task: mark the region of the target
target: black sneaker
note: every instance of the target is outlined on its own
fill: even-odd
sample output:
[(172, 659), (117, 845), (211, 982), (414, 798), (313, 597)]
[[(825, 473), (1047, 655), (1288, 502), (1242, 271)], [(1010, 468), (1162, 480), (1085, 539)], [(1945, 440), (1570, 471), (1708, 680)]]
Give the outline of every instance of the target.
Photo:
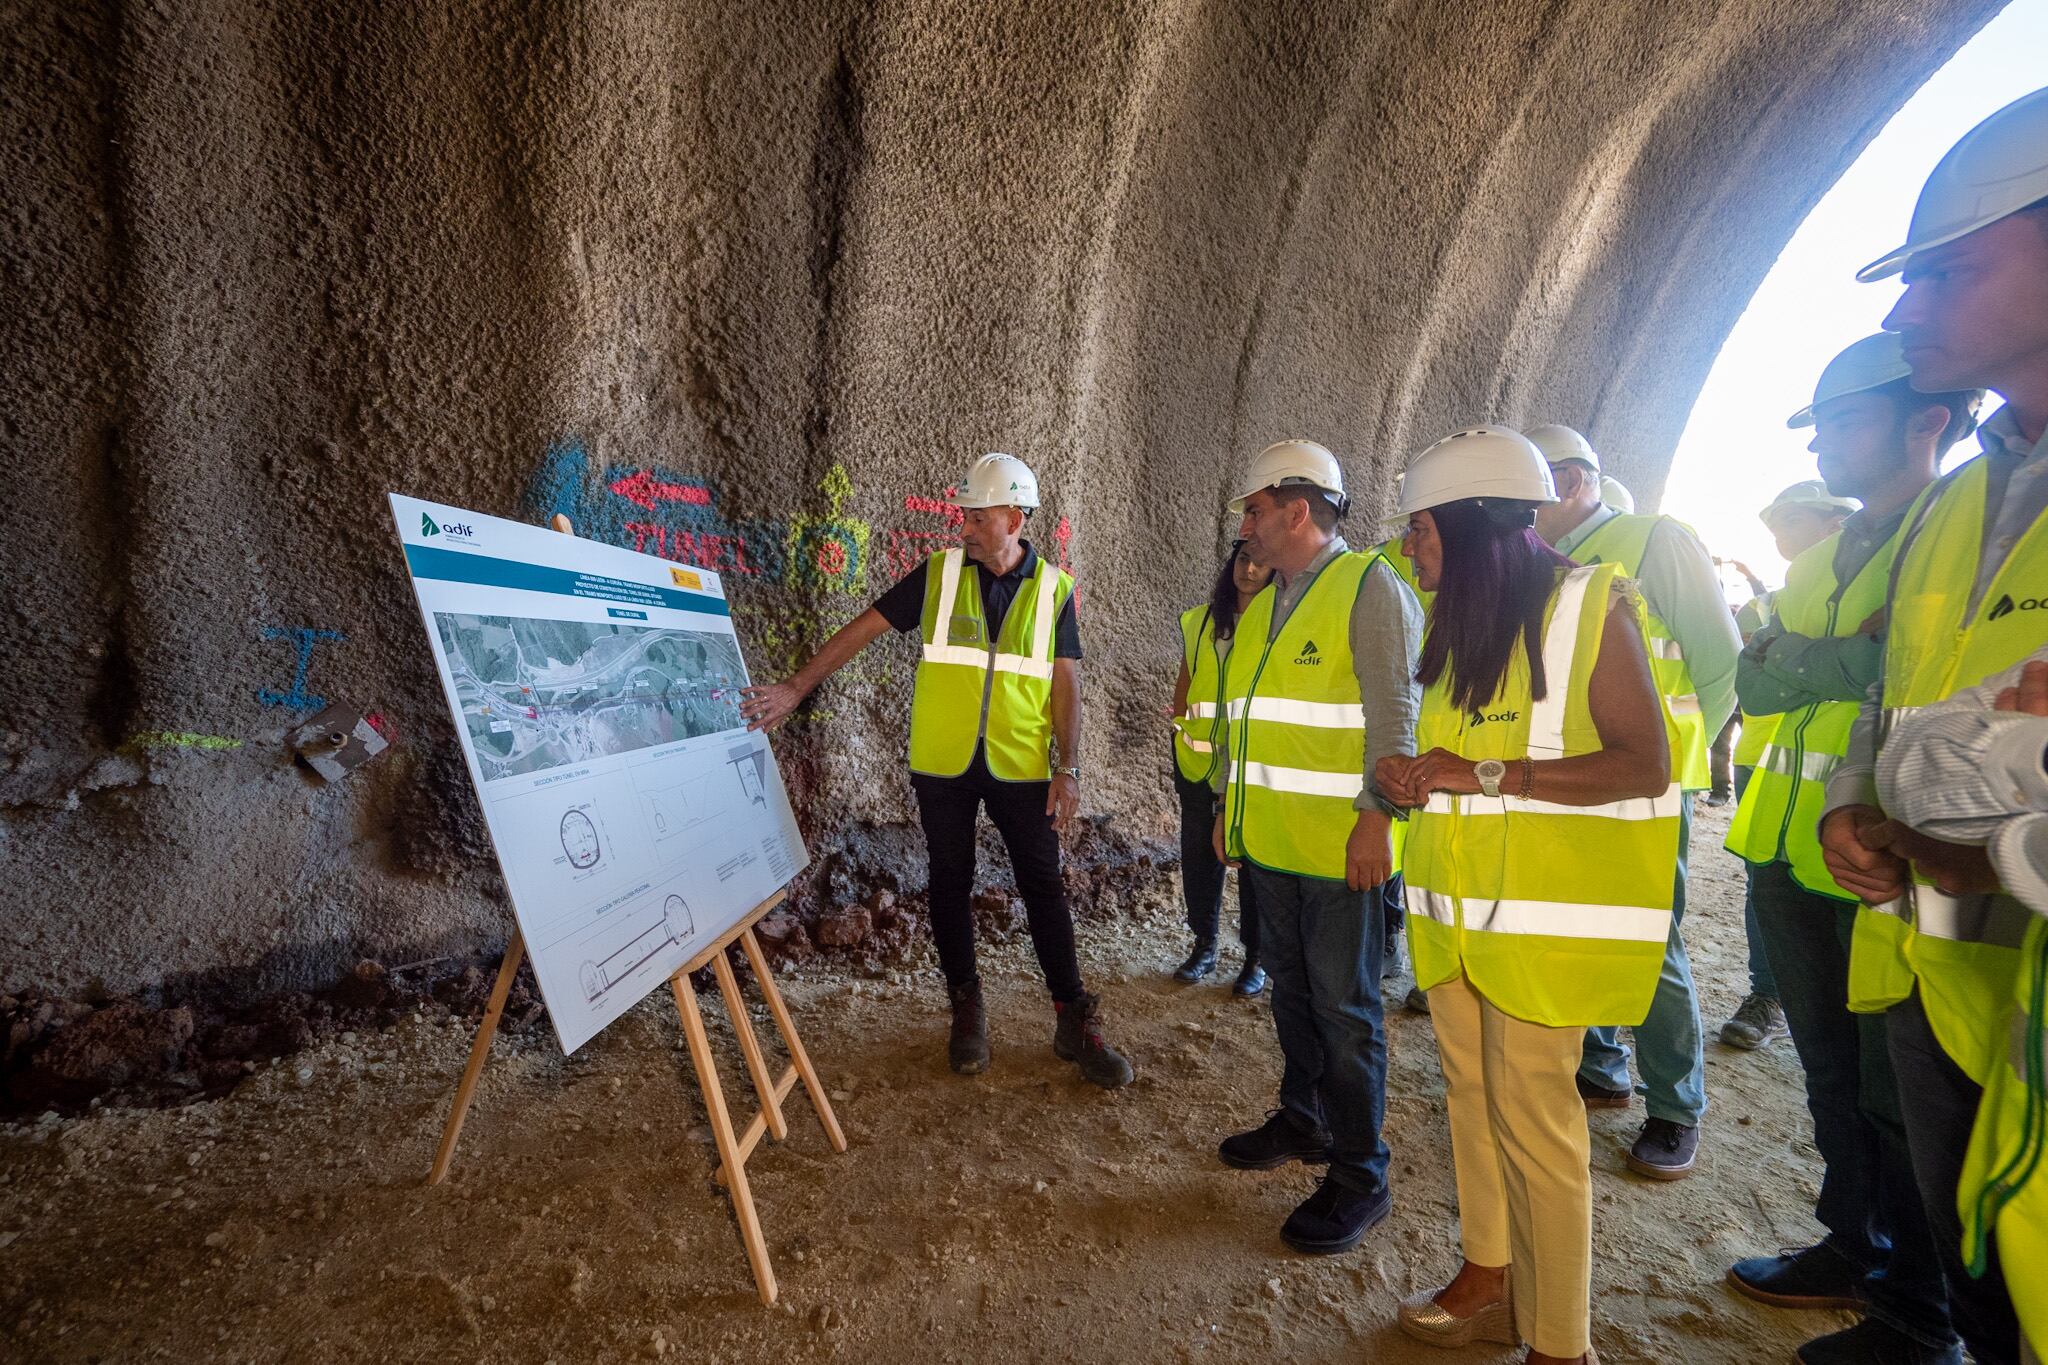
[(1930, 1347), (1876, 1319), (1866, 1318), (1847, 1329), (1814, 1339), (1797, 1348), (1796, 1357), (1806, 1365), (1960, 1365), (1964, 1358), (1960, 1344), (1952, 1343), (1942, 1347)]
[(1576, 1074), (1575, 1081), (1578, 1092), (1588, 1110), (1601, 1109), (1626, 1109), (1631, 1104), (1632, 1091), (1624, 1089), (1618, 1090), (1588, 1081), (1582, 1074)]
[(1233, 994), (1242, 997), (1253, 997), (1262, 993), (1267, 985), (1267, 975), (1257, 960), (1246, 960), (1232, 987)]
[(948, 1047), (949, 1066), (957, 1074), (979, 1074), (988, 1068), (990, 1055), (981, 985), (978, 976), (965, 985), (949, 988), (952, 1021)]
[(1732, 1265), (1727, 1274), (1733, 1289), (1749, 1298), (1772, 1306), (1802, 1309), (1822, 1309), (1861, 1312), (1867, 1308), (1866, 1272), (1833, 1246), (1824, 1241), (1808, 1247), (1784, 1249), (1778, 1255), (1747, 1258)]
[(1326, 1175), (1314, 1193), (1292, 1212), (1281, 1228), (1282, 1239), (1295, 1249), (1310, 1254), (1334, 1254), (1350, 1250), (1358, 1244), (1368, 1230), (1388, 1215), (1392, 1202), (1390, 1189), (1383, 1188), (1372, 1194), (1360, 1194), (1338, 1183), (1333, 1176)]
[(1217, 964), (1217, 943), (1213, 936), (1196, 940), (1187, 958), (1173, 973), (1175, 979), (1183, 983), (1191, 984), (1199, 982), (1212, 974)]
[(1329, 1159), (1327, 1134), (1316, 1135), (1305, 1133), (1280, 1109), (1268, 1112), (1267, 1121), (1259, 1128), (1228, 1137), (1219, 1144), (1219, 1157), (1227, 1166), (1249, 1170), (1273, 1169), (1295, 1159), (1310, 1164), (1325, 1164)]
[(1106, 1044), (1102, 1036), (1099, 997), (1085, 993), (1071, 1003), (1055, 1003), (1057, 1020), (1052, 1050), (1062, 1059), (1075, 1062), (1086, 1080), (1105, 1089), (1119, 1088), (1130, 1083), (1134, 1077), (1133, 1069), (1118, 1052)]
[(1652, 1179), (1667, 1181), (1682, 1179), (1690, 1173), (1696, 1161), (1698, 1145), (1698, 1128), (1654, 1117), (1647, 1118), (1638, 1137), (1625, 1158), (1628, 1168)]

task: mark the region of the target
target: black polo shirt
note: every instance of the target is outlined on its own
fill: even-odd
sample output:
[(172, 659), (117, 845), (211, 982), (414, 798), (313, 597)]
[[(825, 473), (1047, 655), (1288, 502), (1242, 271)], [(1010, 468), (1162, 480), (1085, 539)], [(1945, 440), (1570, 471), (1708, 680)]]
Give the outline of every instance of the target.
[[(1029, 541), (1022, 542), (1026, 553), (1015, 569), (999, 576), (977, 561), (971, 561), (979, 576), (979, 588), (991, 638), (998, 636), (1009, 607), (1038, 564), (1039, 555)], [(922, 622), (929, 558), (887, 590), (872, 605), (898, 633), (917, 630)], [(1054, 627), (1053, 654), (1055, 658), (1082, 659), (1074, 601), (1071, 593), (1060, 611)]]

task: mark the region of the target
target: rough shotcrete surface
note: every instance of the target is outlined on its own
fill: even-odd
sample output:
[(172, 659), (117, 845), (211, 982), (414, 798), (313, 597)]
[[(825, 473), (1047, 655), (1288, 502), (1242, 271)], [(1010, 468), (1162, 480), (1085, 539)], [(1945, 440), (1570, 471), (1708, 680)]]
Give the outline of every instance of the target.
[[(1462, 420), (1575, 420), (1648, 497), (1717, 344), (1799, 218), (1917, 83), (1996, 9), (1995, 0), (1681, 0), (1453, 5), (768, 3), (175, 5), (0, 5), (5, 310), (0, 310), (0, 433), (12, 495), (0, 629), (0, 841), (10, 884), (0, 927), (0, 989), (185, 993), (320, 985), (366, 953), (389, 961), (478, 948), (504, 934), (505, 912), (380, 502), (393, 489), (506, 515), (573, 514), (584, 533), (724, 571), (756, 670), (777, 674), (950, 529), (933, 499), (985, 448), (1032, 460), (1051, 494), (1035, 536), (1082, 578), (1090, 805), (1126, 851), (1165, 836), (1163, 702), (1176, 610), (1200, 591), (1226, 533), (1220, 504), (1258, 446), (1309, 433), (1339, 449), (1359, 493), (1353, 536), (1372, 540), (1402, 458)], [(820, 860), (808, 912), (915, 867), (900, 760), (909, 660), (898, 642), (829, 687), (781, 751)], [(335, 789), (314, 788), (285, 762), (280, 736), (320, 696), (382, 710), (398, 726), (398, 750)]]

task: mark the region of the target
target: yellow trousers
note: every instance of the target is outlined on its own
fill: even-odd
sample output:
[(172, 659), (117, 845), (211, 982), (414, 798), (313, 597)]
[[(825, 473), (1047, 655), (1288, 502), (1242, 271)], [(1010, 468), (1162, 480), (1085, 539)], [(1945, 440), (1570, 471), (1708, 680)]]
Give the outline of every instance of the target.
[(1446, 1085), (1464, 1259), (1484, 1267), (1508, 1266), (1514, 1319), (1522, 1339), (1540, 1353), (1571, 1359), (1589, 1350), (1591, 1217), (1590, 1141), (1585, 1110), (1575, 1085), (1585, 1029), (1557, 1028), (1521, 1021), (1495, 1008), (1462, 975), (1427, 992)]

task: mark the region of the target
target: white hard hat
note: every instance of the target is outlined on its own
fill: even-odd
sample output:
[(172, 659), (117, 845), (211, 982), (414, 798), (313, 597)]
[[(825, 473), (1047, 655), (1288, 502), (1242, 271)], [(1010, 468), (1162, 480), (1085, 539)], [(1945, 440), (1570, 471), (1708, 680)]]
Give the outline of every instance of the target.
[(1556, 423), (1528, 429), (1524, 434), (1540, 451), (1547, 462), (1552, 464), (1573, 461), (1584, 463), (1598, 473), (1601, 469), (1599, 456), (1585, 436), (1573, 428)]
[(1633, 513), (1635, 509), (1633, 497), (1629, 490), (1615, 478), (1603, 474), (1600, 479), (1600, 496), (1603, 503), (1625, 513)]
[(1932, 171), (1917, 200), (1905, 244), (1856, 272), (1858, 281), (1870, 282), (1899, 273), (1910, 255), (1951, 242), (2048, 197), (2048, 87), (2024, 96), (1989, 116), (1954, 145)]
[(1852, 394), (1873, 390), (1909, 377), (1910, 369), (1903, 358), (1901, 338), (1897, 333), (1880, 333), (1854, 342), (1828, 363), (1817, 382), (1812, 402), (1787, 419), (1787, 428), (1803, 428), (1815, 425), (1815, 409), (1825, 402)]
[(1507, 427), (1487, 425), (1462, 431), (1434, 443), (1412, 459), (1401, 477), (1398, 512), (1404, 515), (1463, 499), (1494, 499), (1553, 504), (1557, 499), (1549, 466), (1540, 449), (1527, 437)]
[(1278, 442), (1269, 446), (1254, 459), (1243, 491), (1228, 503), (1232, 514), (1242, 514), (1246, 500), (1254, 493), (1282, 485), (1308, 485), (1329, 494), (1341, 514), (1349, 506), (1344, 491), (1341, 468), (1332, 451), (1317, 442), (1297, 439)]
[(1040, 506), (1038, 483), (1031, 469), (1016, 457), (1003, 453), (989, 453), (977, 460), (970, 470), (958, 496), (953, 499), (953, 504), (963, 509), (978, 509), (1009, 506), (1030, 509)]
[(1766, 526), (1771, 526), (1774, 516), (1781, 512), (1797, 508), (1807, 508), (1826, 513), (1848, 515), (1858, 510), (1859, 504), (1852, 500), (1831, 494), (1822, 480), (1809, 480), (1796, 483), (1781, 491), (1759, 515)]

